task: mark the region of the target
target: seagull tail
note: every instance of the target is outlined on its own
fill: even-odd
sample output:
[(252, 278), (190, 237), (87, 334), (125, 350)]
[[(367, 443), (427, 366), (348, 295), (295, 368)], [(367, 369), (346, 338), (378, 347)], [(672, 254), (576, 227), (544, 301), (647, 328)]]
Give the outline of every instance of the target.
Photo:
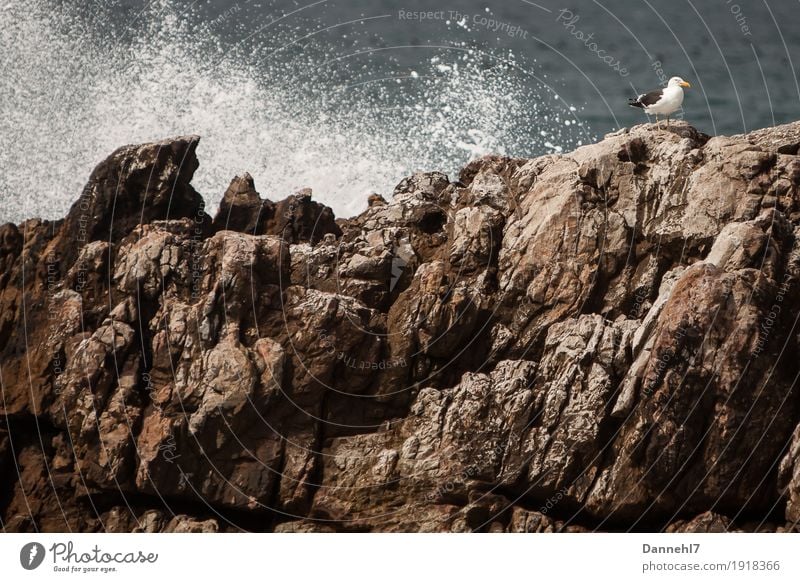
[(640, 108), (644, 108), (643, 104), (641, 103), (636, 99), (629, 99), (628, 104), (629, 106), (634, 107)]

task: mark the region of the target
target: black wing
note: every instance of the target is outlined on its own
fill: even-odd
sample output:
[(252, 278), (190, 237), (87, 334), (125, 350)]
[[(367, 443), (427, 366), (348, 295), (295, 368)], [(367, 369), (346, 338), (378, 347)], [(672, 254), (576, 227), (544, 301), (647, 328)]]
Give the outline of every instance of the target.
[(645, 107), (653, 105), (661, 99), (663, 95), (663, 90), (659, 89), (659, 90), (652, 91), (638, 96), (635, 100), (630, 100), (629, 104), (636, 107)]

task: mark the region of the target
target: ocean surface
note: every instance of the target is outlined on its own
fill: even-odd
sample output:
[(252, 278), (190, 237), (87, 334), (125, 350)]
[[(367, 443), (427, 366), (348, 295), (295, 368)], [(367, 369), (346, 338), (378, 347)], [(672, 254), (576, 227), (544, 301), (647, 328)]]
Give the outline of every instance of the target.
[(617, 128), (647, 121), (643, 112), (627, 107), (626, 100), (677, 75), (690, 82), (681, 116), (708, 134), (730, 134), (800, 119), (800, 3), (796, 0), (571, 0), (435, 1), (409, 0), (287, 0), (261, 1), (97, 0), (92, 1), (0, 0), (0, 222), (62, 217), (79, 194), (93, 167), (118, 146), (189, 133), (202, 135), (195, 184), (213, 212), (232, 176), (249, 170), (261, 195), (276, 200), (308, 186), (341, 217), (362, 211), (369, 193), (389, 194), (402, 177), (416, 170), (441, 170), (453, 174), (468, 159), (491, 151), (523, 157), (570, 150)]

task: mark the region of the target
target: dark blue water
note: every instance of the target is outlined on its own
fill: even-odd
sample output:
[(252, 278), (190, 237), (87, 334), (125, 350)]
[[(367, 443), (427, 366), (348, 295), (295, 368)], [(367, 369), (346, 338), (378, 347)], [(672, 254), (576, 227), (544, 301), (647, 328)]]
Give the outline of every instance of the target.
[(646, 121), (644, 114), (625, 105), (628, 98), (677, 75), (691, 82), (681, 116), (710, 135), (738, 133), (800, 118), (798, 2), (791, 0), (752, 2), (717, 0), (634, 1), (536, 0), (425, 2), (418, 0), (368, 2), (363, 0), (181, 2), (176, 0), (104, 0), (87, 7), (83, 3), (24, 0), (0, 7), (0, 60), (4, 72), (0, 91), (0, 220), (18, 220), (31, 215), (60, 216), (74, 199), (92, 166), (117, 145), (183, 133), (201, 133), (201, 167), (195, 183), (211, 204), (217, 201), (233, 174), (250, 170), (263, 194), (277, 198), (305, 185), (342, 215), (360, 211), (369, 191), (387, 193), (404, 174), (417, 169), (454, 170), (471, 157), (491, 151), (526, 156), (569, 150), (616, 128)]
[[(273, 19), (286, 18), (274, 27), (308, 33), (325, 26), (337, 26), (315, 40), (343, 55), (360, 39), (360, 47), (380, 50), (349, 62), (368, 63), (367, 75), (404, 73), (407, 68), (425, 69), (429, 55), (450, 52), (447, 46), (474, 46), (487, 54), (477, 56), (489, 66), (500, 66), (512, 50), (520, 67), (548, 81), (567, 101), (584, 107), (581, 117), (599, 132), (641, 121), (642, 115), (623, 106), (628, 95), (660, 85), (664, 76), (682, 75), (695, 86), (686, 103), (686, 118), (708, 133), (732, 133), (794, 120), (800, 116), (800, 92), (796, 68), (800, 63), (800, 3), (795, 1), (741, 2), (722, 0), (678, 0), (667, 2), (627, 0), (588, 0), (527, 2), (523, 0), (434, 2), (418, 0), (386, 1), (349, 0), (322, 2), (213, 2), (202, 5), (196, 16), (214, 22), (232, 45), (251, 33), (254, 46), (268, 41), (269, 33), (261, 34), (256, 31)], [(341, 69), (343, 81), (360, 73), (357, 66)], [(341, 23), (389, 15), (349, 26)], [(417, 20), (411, 14), (424, 11), (428, 18)], [(294, 28), (305, 20), (305, 29)]]

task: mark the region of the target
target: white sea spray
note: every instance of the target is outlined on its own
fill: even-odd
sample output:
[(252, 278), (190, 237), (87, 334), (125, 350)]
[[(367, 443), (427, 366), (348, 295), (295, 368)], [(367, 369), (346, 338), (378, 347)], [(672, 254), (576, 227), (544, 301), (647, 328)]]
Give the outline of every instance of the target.
[[(491, 152), (527, 156), (569, 149), (591, 138), (571, 105), (562, 101), (533, 65), (522, 65), (513, 55), (470, 44), (454, 24), (442, 29), (443, 38), (430, 47), (394, 48), (394, 54), (413, 55), (415, 66), (393, 61), (392, 51), (376, 50), (363, 39), (392, 24), (377, 18), (324, 31), (312, 10), (292, 15), (289, 7), (257, 19), (237, 7), (205, 22), (191, 7), (171, 0), (149, 1), (128, 27), (108, 21), (114, 5), (87, 15), (85, 3), (18, 0), (0, 8), (0, 221), (19, 221), (32, 216), (61, 218), (78, 196), (93, 167), (117, 147), (183, 134), (200, 134), (199, 163), (193, 183), (213, 211), (233, 175), (249, 170), (262, 196), (277, 199), (309, 186), (317, 199), (333, 207), (339, 217), (362, 211), (371, 191), (388, 195), (403, 176), (418, 170), (443, 170), (452, 174), (471, 157)], [(351, 46), (330, 41), (331, 36), (354, 39)], [(241, 28), (235, 36), (223, 24)]]

